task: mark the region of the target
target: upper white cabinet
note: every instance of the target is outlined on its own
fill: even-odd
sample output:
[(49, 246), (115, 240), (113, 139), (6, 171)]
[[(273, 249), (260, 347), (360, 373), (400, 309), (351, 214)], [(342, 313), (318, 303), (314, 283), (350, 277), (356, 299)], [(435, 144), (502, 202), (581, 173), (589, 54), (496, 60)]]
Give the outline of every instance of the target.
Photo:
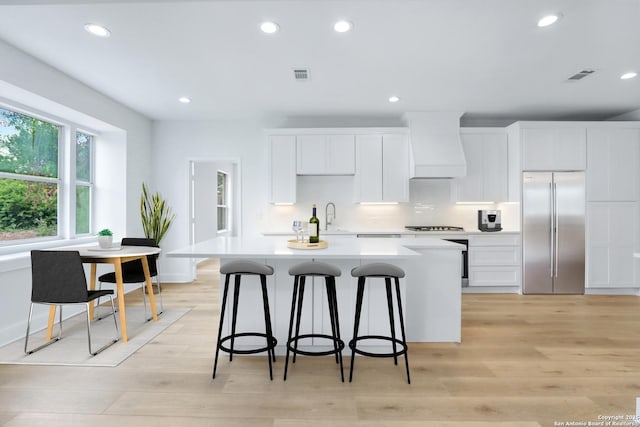
[(355, 135), (330, 135), (299, 135), (296, 137), (297, 153), (297, 174), (302, 175), (351, 175), (355, 174)]
[(508, 158), (507, 135), (504, 130), (476, 129), (461, 129), (461, 139), (467, 165), (467, 176), (456, 179), (453, 186), (455, 191), (454, 200), (460, 202), (484, 202), (488, 201), (499, 202), (508, 200)]
[(269, 177), (269, 201), (272, 203), (296, 203), (296, 137), (292, 135), (273, 135), (269, 137), (269, 166), (270, 170)]
[(377, 134), (373, 135), (356, 135), (356, 163), (355, 202), (407, 202), (409, 198), (409, 147), (407, 135), (401, 134)]
[(631, 128), (588, 128), (587, 133), (587, 171), (586, 175), (587, 185), (587, 201), (638, 201), (638, 181), (639, 177), (638, 170), (640, 166), (640, 130)]
[(533, 171), (538, 170), (563, 171), (586, 170), (586, 128), (581, 126), (550, 126), (523, 128), (521, 136), (522, 142), (523, 170)]

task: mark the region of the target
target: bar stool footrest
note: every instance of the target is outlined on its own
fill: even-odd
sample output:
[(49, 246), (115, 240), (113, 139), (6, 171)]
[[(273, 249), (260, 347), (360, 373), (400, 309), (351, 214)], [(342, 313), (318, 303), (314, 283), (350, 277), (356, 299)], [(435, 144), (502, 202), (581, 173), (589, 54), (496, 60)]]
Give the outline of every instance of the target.
[[(291, 338), (287, 343), (288, 349), (292, 352), (296, 354), (300, 354), (310, 356), (323, 356), (340, 353), (345, 347), (345, 343), (340, 339), (329, 335), (321, 334), (304, 334)], [(298, 340), (307, 338), (319, 338), (328, 340), (333, 342), (338, 345), (338, 350), (334, 349), (323, 351), (318, 350), (310, 351), (306, 350), (296, 349), (293, 344), (297, 343)]]
[(267, 339), (269, 338), (265, 333), (251, 332), (244, 332), (242, 333), (238, 333), (234, 335), (230, 335), (226, 336), (220, 340), (219, 349), (227, 353), (240, 354), (254, 354), (263, 352), (268, 351), (275, 348), (277, 344), (277, 340), (275, 337), (271, 337), (267, 346), (252, 349), (238, 349), (234, 348), (233, 351), (230, 348), (223, 346), (223, 342), (230, 340), (235, 337), (236, 339), (240, 337), (261, 337)]
[(375, 353), (356, 348), (355, 344), (357, 341), (370, 340), (374, 339), (378, 340), (382, 340), (392, 342), (394, 341), (391, 337), (375, 335), (367, 335), (365, 336), (360, 336), (356, 338), (349, 341), (348, 345), (351, 350), (358, 354), (373, 357), (385, 358), (386, 357), (396, 357), (407, 353), (407, 347), (405, 343), (398, 339), (395, 339), (396, 346), (397, 345), (401, 347), (396, 352), (384, 353)]

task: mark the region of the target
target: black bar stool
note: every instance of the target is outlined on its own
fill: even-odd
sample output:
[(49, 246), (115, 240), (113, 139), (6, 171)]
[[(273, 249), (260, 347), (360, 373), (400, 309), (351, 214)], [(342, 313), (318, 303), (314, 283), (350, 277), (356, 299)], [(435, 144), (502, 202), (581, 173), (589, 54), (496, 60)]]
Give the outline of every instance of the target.
[[(220, 269), (220, 273), (225, 275), (225, 281), (219, 323), (217, 344), (212, 378), (215, 378), (218, 360), (219, 350), (225, 351), (230, 354), (230, 360), (231, 362), (234, 354), (253, 354), (268, 351), (268, 358), (270, 379), (273, 380), (272, 367), (272, 358), (275, 363), (275, 353), (274, 349), (277, 345), (277, 341), (273, 335), (270, 315), (268, 298), (266, 284), (266, 275), (272, 275), (274, 271), (272, 267), (252, 261), (244, 260), (239, 260), (226, 263)], [(236, 324), (241, 275), (259, 275), (261, 284), (264, 316), (265, 324), (265, 333), (257, 332), (246, 332), (236, 333)], [(232, 313), (232, 326), (230, 335), (222, 337), (222, 331), (228, 293), (229, 283), (231, 275), (235, 275), (233, 304)], [(239, 337), (248, 337), (246, 336), (264, 337), (266, 341), (266, 346), (258, 348), (245, 350), (234, 349), (234, 340)], [(222, 344), (230, 340), (230, 346), (226, 347)]]
[[(336, 362), (340, 367), (341, 379), (344, 383), (342, 352), (345, 345), (340, 336), (340, 332), (336, 291), (335, 278), (341, 275), (340, 269), (327, 263), (310, 261), (297, 264), (289, 269), (289, 274), (295, 277), (292, 298), (289, 328), (288, 334), (284, 378), (286, 382), (288, 369), (289, 355), (293, 351), (293, 364), (298, 354), (313, 356), (335, 355)], [(332, 335), (315, 333), (307, 334), (300, 334), (300, 324), (305, 286), (305, 278), (309, 277), (324, 277), (331, 325)], [(334, 348), (327, 350), (317, 350), (311, 351), (298, 349), (298, 341), (305, 338), (322, 339), (329, 340)], [(293, 335), (294, 319), (295, 321), (295, 335)]]
[[(370, 263), (352, 269), (351, 275), (358, 278), (358, 282), (355, 315), (353, 339), (349, 343), (349, 347), (352, 349), (349, 381), (352, 381), (355, 353), (372, 357), (393, 357), (396, 365), (398, 356), (404, 355), (408, 382), (410, 385), (410, 378), (408, 358), (408, 348), (405, 333), (402, 306), (399, 283), (399, 278), (405, 277), (405, 273), (400, 267), (385, 263)], [(361, 313), (365, 283), (366, 278), (384, 278), (386, 287), (387, 303), (389, 317), (391, 336), (369, 335), (358, 336), (358, 331)], [(376, 353), (370, 352), (357, 348), (357, 342), (372, 339), (388, 341), (392, 342), (392, 352), (388, 353)], [(395, 325), (393, 309), (393, 300), (391, 282), (394, 278), (397, 303), (402, 339), (396, 339)]]

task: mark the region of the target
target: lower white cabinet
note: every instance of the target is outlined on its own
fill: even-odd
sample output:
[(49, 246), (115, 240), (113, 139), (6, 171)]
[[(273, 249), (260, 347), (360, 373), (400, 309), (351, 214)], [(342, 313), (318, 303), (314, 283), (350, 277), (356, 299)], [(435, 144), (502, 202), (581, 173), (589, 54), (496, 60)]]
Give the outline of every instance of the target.
[(637, 202), (599, 203), (593, 202), (587, 204), (587, 288), (635, 288), (640, 286), (639, 279), (638, 264), (633, 257), (633, 252), (639, 252), (638, 245), (638, 231), (637, 227), (638, 207)]
[(507, 286), (512, 287), (521, 285), (521, 263), (520, 234), (482, 234), (482, 235), (469, 235), (468, 261), (469, 287), (500, 287)]

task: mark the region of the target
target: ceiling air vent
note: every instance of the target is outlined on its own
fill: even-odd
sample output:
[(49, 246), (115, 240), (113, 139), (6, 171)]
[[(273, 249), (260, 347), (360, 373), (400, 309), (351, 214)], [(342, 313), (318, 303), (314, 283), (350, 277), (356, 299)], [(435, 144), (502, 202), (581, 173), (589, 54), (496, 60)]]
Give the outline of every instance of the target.
[(307, 81), (310, 79), (309, 73), (309, 69), (307, 68), (294, 68), (293, 71), (295, 80), (298, 81), (302, 82)]
[(588, 69), (584, 69), (573, 75), (568, 78), (569, 81), (577, 81), (582, 79), (594, 73), (595, 71), (596, 70)]

